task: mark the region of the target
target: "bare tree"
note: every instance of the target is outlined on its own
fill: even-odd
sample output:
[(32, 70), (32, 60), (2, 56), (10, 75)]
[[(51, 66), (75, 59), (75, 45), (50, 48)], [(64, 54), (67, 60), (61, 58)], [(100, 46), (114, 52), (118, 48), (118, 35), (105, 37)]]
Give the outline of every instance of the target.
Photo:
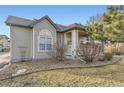
[(85, 63), (93, 62), (99, 54), (100, 52), (100, 45), (96, 44), (93, 42), (89, 42), (85, 44), (83, 43), (80, 44), (76, 51), (76, 55), (80, 61), (84, 62)]
[(65, 55), (66, 47), (62, 46), (64, 45), (58, 44), (56, 44), (52, 47), (55, 49), (51, 50), (52, 51), (48, 54), (51, 54), (49, 55), (53, 57), (52, 58), (58, 61), (64, 61), (65, 59)]

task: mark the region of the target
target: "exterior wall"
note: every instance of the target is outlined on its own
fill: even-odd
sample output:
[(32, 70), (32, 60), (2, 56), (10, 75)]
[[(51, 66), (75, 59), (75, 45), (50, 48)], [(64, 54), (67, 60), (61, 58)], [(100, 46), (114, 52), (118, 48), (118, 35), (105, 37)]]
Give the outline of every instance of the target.
[(34, 54), (33, 52), (34, 56), (34, 59), (45, 59), (50, 57), (48, 53), (50, 52), (42, 52), (38, 51), (38, 45), (39, 47), (38, 41), (38, 37), (40, 33), (41, 30), (47, 30), (51, 31), (51, 32), (53, 39), (53, 44), (56, 43), (56, 30), (52, 24), (46, 19), (44, 20), (43, 20), (35, 25), (33, 29), (34, 37)]
[(57, 33), (57, 43), (63, 45), (64, 45), (64, 33)]
[(11, 30), (10, 34), (11, 40), (10, 38), (11, 46), (10, 44), (11, 48), (10, 50), (11, 52), (11, 61), (14, 62), (21, 61), (23, 59), (28, 60), (32, 58), (32, 29), (30, 28), (20, 27), (14, 26), (10, 26), (10, 30)]

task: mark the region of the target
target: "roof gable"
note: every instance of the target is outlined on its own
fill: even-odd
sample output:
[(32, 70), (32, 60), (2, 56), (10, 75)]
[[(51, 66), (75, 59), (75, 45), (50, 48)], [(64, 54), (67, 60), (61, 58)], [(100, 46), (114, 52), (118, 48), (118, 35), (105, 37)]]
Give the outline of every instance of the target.
[(29, 25), (32, 26), (33, 26), (42, 21), (46, 19), (53, 25), (56, 30), (60, 30), (59, 29), (54, 22), (50, 19), (48, 15), (45, 16), (40, 19), (36, 21)]

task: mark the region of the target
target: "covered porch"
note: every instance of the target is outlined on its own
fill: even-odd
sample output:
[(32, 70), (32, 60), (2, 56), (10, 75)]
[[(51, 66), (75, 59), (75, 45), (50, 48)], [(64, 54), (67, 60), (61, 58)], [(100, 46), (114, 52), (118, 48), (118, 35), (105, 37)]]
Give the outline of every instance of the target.
[(67, 47), (67, 50), (65, 54), (66, 58), (73, 59), (77, 58), (76, 57), (76, 49), (80, 43), (86, 43), (88, 40), (88, 36), (86, 31), (81, 29), (74, 29), (70, 31), (64, 33), (64, 42)]

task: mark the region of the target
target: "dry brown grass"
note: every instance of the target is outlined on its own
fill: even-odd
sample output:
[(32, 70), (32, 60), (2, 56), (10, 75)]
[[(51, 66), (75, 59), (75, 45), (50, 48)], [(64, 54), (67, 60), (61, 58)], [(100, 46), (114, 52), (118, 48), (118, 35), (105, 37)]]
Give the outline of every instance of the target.
[(68, 86), (82, 86), (80, 87), (88, 86), (88, 87), (92, 86), (96, 87), (101, 86), (124, 86), (124, 59), (119, 62), (115, 64), (102, 67), (92, 68), (84, 68), (66, 69), (57, 70), (47, 71), (43, 71), (26, 75), (24, 76), (20, 76), (12, 79), (1, 81), (0, 82), (0, 86), (65, 86), (63, 87)]

